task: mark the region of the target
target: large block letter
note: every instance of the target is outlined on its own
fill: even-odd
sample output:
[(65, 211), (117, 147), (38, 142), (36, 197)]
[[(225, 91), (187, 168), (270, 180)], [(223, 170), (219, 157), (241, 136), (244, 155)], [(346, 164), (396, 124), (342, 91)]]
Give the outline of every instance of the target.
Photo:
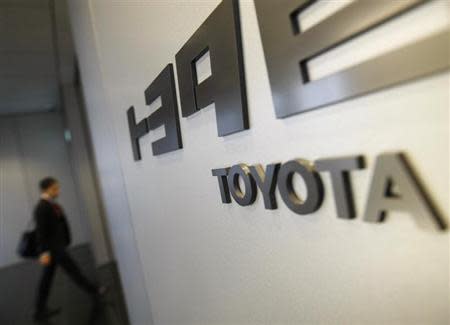
[(173, 68), (172, 64), (168, 64), (164, 69), (145, 91), (146, 104), (149, 105), (159, 97), (161, 97), (161, 106), (147, 118), (142, 120), (138, 123), (136, 123), (135, 111), (134, 107), (130, 107), (127, 112), (128, 121), (132, 145), (134, 160), (138, 161), (142, 159), (139, 141), (139, 139), (151, 131), (161, 126), (165, 126), (165, 137), (162, 138), (152, 143), (152, 147), (153, 155), (158, 155), (182, 148), (182, 143), (176, 94)]
[(282, 118), (341, 101), (402, 82), (447, 69), (449, 65), (448, 29), (426, 38), (391, 51), (316, 80), (312, 80), (308, 68), (308, 61), (364, 33), (426, 1), (422, 0), (397, 1), (393, 0), (355, 1), (306, 30), (301, 30), (297, 16), (318, 1), (315, 0), (255, 0), (258, 18), (272, 90), (276, 116)]
[[(176, 55), (177, 70), (182, 113), (183, 118), (189, 116), (215, 102), (218, 136), (225, 136), (249, 128), (242, 50), (238, 0), (223, 0)], [(208, 51), (210, 52), (211, 75), (198, 85), (196, 71), (196, 61)]]
[(221, 195), (222, 203), (231, 203), (231, 198), (229, 189), (228, 184), (227, 177), (230, 168), (226, 167), (228, 168), (223, 168), (213, 169), (212, 171), (212, 175), (217, 177), (218, 179), (219, 187)]
[(281, 165), (280, 163), (276, 163), (267, 165), (266, 172), (261, 165), (250, 166), (250, 170), (251, 174), (255, 180), (257, 185), (261, 191), (262, 195), (263, 195), (264, 205), (266, 209), (271, 210), (277, 209), (277, 204), (276, 200), (275, 193), (277, 182), (278, 173)]
[(388, 212), (394, 210), (407, 212), (415, 217), (415, 221), (422, 227), (430, 227), (430, 222), (439, 228), (437, 229), (444, 230), (447, 228), (446, 222), (440, 215), (414, 173), (403, 154), (383, 154), (377, 158), (364, 217), (365, 220), (371, 222), (380, 222), (384, 221)]
[(337, 213), (339, 218), (348, 219), (352, 219), (356, 217), (356, 213), (354, 205), (353, 194), (350, 178), (350, 171), (364, 168), (364, 158), (361, 156), (356, 156), (354, 157), (347, 157), (327, 159), (321, 159), (316, 161), (315, 164), (318, 171), (327, 171), (330, 173), (334, 194)]
[(149, 131), (153, 130), (161, 126), (165, 126), (165, 137), (154, 142), (152, 144), (153, 155), (159, 155), (182, 148), (182, 143), (177, 102), (173, 68), (172, 64), (168, 64), (164, 69), (146, 90), (145, 93), (146, 104), (149, 105), (160, 96), (161, 98), (161, 107), (149, 116), (147, 120)]
[[(243, 206), (247, 206), (253, 204), (256, 199), (257, 191), (256, 185), (249, 168), (246, 164), (239, 164), (231, 167), (229, 171), (228, 178), (228, 185), (232, 195), (234, 199), (239, 205)], [(241, 178), (244, 185), (244, 189), (241, 189), (239, 182), (239, 178)]]
[(133, 156), (135, 161), (141, 160), (142, 158), (140, 147), (139, 139), (149, 132), (147, 121), (146, 119), (142, 120), (138, 123), (136, 123), (135, 110), (133, 106), (127, 110), (127, 114), (129, 129), (130, 133)]
[[(322, 180), (312, 164), (307, 161), (298, 159), (289, 161), (281, 165), (278, 175), (278, 187), (283, 200), (290, 210), (300, 215), (304, 215), (313, 213), (319, 209), (323, 201), (324, 195), (324, 190)], [(306, 198), (300, 197), (295, 191), (293, 183), (294, 174), (297, 174), (301, 176), (306, 186), (307, 191)]]

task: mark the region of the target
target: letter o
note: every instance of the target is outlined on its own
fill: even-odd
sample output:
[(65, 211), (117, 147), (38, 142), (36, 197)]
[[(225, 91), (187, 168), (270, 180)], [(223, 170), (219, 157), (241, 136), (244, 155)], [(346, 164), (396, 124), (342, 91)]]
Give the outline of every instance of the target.
[[(234, 166), (229, 170), (228, 177), (228, 183), (230, 190), (231, 194), (234, 199), (239, 205), (244, 206), (250, 205), (255, 202), (256, 196), (256, 185), (254, 180), (250, 173), (249, 167), (245, 164), (239, 164)], [(241, 177), (244, 182), (244, 186), (245, 188), (244, 193), (241, 189), (239, 183), (239, 177)]]
[[(303, 215), (313, 213), (319, 209), (323, 201), (324, 193), (323, 184), (319, 175), (315, 170), (312, 164), (304, 160), (292, 160), (282, 165), (278, 175), (278, 187), (283, 200), (290, 210), (298, 214)], [(307, 197), (304, 199), (300, 198), (296, 193), (293, 186), (293, 177), (295, 173), (298, 173), (304, 180), (307, 190)]]

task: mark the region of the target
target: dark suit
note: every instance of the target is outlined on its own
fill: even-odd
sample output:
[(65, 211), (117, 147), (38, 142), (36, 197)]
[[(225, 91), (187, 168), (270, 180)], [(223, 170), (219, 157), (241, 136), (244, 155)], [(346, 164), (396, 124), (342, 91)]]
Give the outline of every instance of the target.
[(50, 251), (57, 251), (67, 249), (65, 248), (71, 244), (71, 234), (69, 226), (63, 211), (60, 206), (43, 199), (41, 199), (35, 208), (34, 215), (37, 227), (36, 229), (39, 248), (41, 252)]
[(67, 252), (66, 249), (71, 243), (71, 234), (69, 225), (62, 209), (58, 204), (51, 202), (47, 200), (41, 199), (34, 210), (34, 215), (39, 248), (41, 253), (48, 252), (52, 255), (50, 264), (44, 267), (43, 274), (39, 285), (36, 304), (37, 312), (45, 309), (55, 272), (58, 265), (60, 265), (72, 279), (76, 283), (87, 292), (91, 294), (95, 294), (98, 288), (88, 280), (81, 272), (78, 266)]

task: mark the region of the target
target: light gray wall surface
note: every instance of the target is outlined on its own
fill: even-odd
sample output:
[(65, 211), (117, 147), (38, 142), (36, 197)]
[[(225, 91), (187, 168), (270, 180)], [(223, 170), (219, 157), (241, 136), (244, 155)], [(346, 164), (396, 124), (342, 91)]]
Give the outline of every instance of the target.
[(62, 95), (64, 98), (64, 111), (67, 130), (70, 130), (71, 140), (68, 146), (71, 167), (74, 175), (74, 179), (80, 203), (80, 209), (89, 226), (90, 236), (89, 236), (91, 245), (97, 266), (110, 262), (112, 259), (104, 217), (105, 218), (98, 191), (90, 153), (89, 146), (82, 113), (82, 109), (80, 99), (74, 86), (70, 84), (62, 86)]
[(152, 318), (141, 261), (134, 237), (134, 233), (123, 176), (119, 159), (112, 119), (109, 113), (109, 105), (103, 85), (102, 66), (97, 50), (95, 28), (91, 20), (90, 2), (84, 1), (70, 1), (69, 4), (74, 40), (80, 66), (83, 91), (86, 101), (87, 117), (94, 151), (96, 166), (98, 171), (101, 193), (108, 222), (114, 254), (118, 264), (128, 310), (132, 324), (139, 324), (152, 325)]
[(73, 177), (70, 166), (66, 144), (64, 138), (64, 130), (60, 113), (52, 113), (40, 113), (18, 116), (0, 117), (0, 267), (9, 265), (20, 261), (16, 254), (16, 248), (20, 237), (31, 218), (33, 209), (39, 198), (39, 192), (38, 183), (43, 177), (50, 176), (56, 177), (62, 184), (62, 193), (59, 201), (65, 209), (72, 229), (74, 244), (86, 243), (89, 237), (88, 232), (80, 206)]
[[(132, 157), (126, 111), (132, 105), (136, 106), (138, 121), (150, 113), (145, 105), (144, 90), (168, 63), (174, 63), (174, 56), (220, 1), (144, 1), (70, 0), (71, 15), (82, 71), (89, 118), (114, 243), (131, 309), (133, 324), (146, 325), (144, 309), (151, 309), (154, 323), (159, 325), (292, 324), (449, 324), (449, 234), (418, 228), (413, 216), (399, 212), (390, 213), (387, 222), (373, 225), (362, 220), (375, 157), (381, 153), (401, 150), (411, 157), (412, 164), (448, 220), (449, 204), (449, 73), (443, 73), (282, 120), (275, 119), (270, 87), (254, 5), (252, 0), (240, 0), (245, 67), (251, 129), (223, 138), (218, 138), (214, 108), (210, 107), (189, 118), (181, 120), (184, 149), (156, 157), (152, 155), (151, 143), (156, 137), (152, 133), (141, 140), (143, 160), (136, 163)], [(352, 173), (358, 219), (350, 221), (337, 219), (329, 176), (323, 175), (327, 196), (320, 210), (313, 215), (301, 216), (293, 214), (282, 202), (277, 192), (279, 210), (265, 211), (260, 195), (254, 205), (243, 208), (236, 204), (222, 205), (216, 178), (211, 176), (211, 169), (243, 162), (250, 164), (286, 161), (295, 158), (314, 159), (362, 154), (367, 157), (367, 169)], [(139, 300), (139, 294), (127, 285), (138, 283), (147, 289), (151, 302)], [(436, 9), (448, 19), (448, 2), (440, 1)], [(327, 57), (327, 65), (334, 67), (342, 57)], [(404, 40), (412, 24), (398, 34), (398, 41)], [(143, 265), (128, 256), (137, 249)], [(132, 270), (139, 276), (132, 281), (126, 270)], [(131, 214), (125, 207), (127, 203), (122, 187), (126, 190)], [(381, 43), (386, 34), (382, 34), (375, 42)], [(139, 267), (143, 267), (145, 282), (141, 276)], [(130, 230), (130, 225), (134, 225), (135, 239)], [(347, 53), (356, 53), (360, 49), (354, 48)]]
[(112, 261), (112, 255), (107, 232), (106, 220), (98, 189), (94, 163), (84, 111), (83, 101), (77, 74), (77, 62), (76, 62), (67, 1), (54, 1), (55, 44), (58, 61), (58, 78), (60, 85), (60, 95), (64, 120), (66, 129), (70, 132), (71, 140), (68, 144), (69, 157), (80, 202), (80, 208), (83, 212), (89, 225), (91, 246), (95, 257), (96, 264), (101, 265)]

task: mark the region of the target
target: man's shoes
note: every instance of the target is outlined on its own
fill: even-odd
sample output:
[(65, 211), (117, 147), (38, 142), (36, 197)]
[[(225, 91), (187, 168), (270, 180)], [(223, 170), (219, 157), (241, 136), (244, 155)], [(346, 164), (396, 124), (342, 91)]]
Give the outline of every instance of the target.
[(61, 312), (61, 308), (55, 308), (49, 309), (51, 308), (46, 308), (42, 310), (35, 312), (35, 314), (33, 316), (33, 320), (36, 322), (43, 321), (48, 319), (57, 315)]

